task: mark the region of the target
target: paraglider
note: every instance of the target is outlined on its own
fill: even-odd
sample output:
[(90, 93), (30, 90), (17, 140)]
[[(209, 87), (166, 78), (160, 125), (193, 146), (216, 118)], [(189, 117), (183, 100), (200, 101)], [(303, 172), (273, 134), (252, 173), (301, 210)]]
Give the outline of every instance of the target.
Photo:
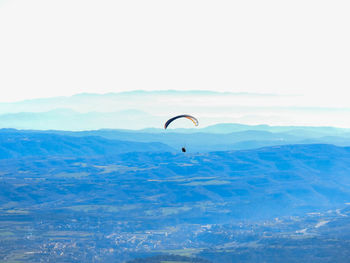
[[(179, 115), (169, 119), (170, 120), (167, 120), (164, 126), (164, 129), (167, 129), (170, 124), (177, 119), (182, 118), (186, 118), (190, 120), (194, 123), (195, 126), (198, 126), (199, 123), (198, 120), (194, 117), (190, 115), (184, 114), (183, 115)], [(186, 153), (186, 148), (184, 147), (182, 147), (182, 152)]]
[(167, 121), (164, 126), (164, 129), (168, 129), (166, 128), (175, 120), (181, 118), (186, 118), (192, 121), (195, 125), (196, 126), (198, 126), (199, 123), (198, 120), (194, 117), (190, 115), (184, 114), (183, 115), (179, 115), (172, 118)]

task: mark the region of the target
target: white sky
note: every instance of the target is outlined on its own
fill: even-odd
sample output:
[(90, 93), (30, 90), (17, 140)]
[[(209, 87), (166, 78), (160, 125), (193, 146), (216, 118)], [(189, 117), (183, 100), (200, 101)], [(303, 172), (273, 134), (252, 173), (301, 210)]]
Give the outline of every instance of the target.
[(350, 90), (350, 1), (311, 1), (307, 0), (241, 1), (141, 0), (112, 1), (66, 0), (0, 0), (0, 101), (12, 101), (40, 97), (47, 97), (85, 92), (104, 93), (138, 89), (151, 90), (173, 89), (186, 90), (192, 89), (289, 94), (305, 94), (307, 99), (324, 106), (348, 105)]

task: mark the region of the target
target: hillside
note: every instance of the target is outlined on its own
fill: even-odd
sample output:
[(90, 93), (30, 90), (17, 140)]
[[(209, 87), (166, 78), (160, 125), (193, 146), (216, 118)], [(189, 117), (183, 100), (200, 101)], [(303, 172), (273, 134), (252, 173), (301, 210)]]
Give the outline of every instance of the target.
[(148, 143), (112, 140), (107, 139), (97, 136), (93, 136), (75, 137), (64, 135), (50, 133), (36, 132), (21, 132), (9, 129), (11, 130), (2, 130), (0, 133), (0, 159), (18, 158), (28, 156), (45, 157), (55, 155), (66, 156), (83, 156), (110, 155), (128, 152), (146, 151), (147, 152), (160, 151), (172, 151), (172, 148), (164, 144), (156, 142)]
[[(130, 147), (129, 142), (114, 141), (98, 137), (76, 137), (64, 135), (26, 132), (15, 135), (8, 129), (8, 136), (2, 135), (2, 147), (7, 149), (12, 155), (0, 160), (0, 237), (0, 260), (14, 260), (21, 256), (27, 262), (37, 262), (39, 258), (49, 261), (90, 262), (92, 257), (97, 257), (96, 262), (122, 262), (136, 258), (141, 258), (156, 254), (198, 255), (214, 262), (216, 257), (228, 260), (240, 258), (226, 252), (243, 248), (243, 255), (261, 251), (248, 249), (258, 242), (263, 254), (268, 252), (274, 240), (290, 239), (295, 235), (307, 236), (316, 233), (327, 248), (336, 246), (346, 255), (346, 244), (322, 241), (324, 236), (331, 236), (329, 232), (320, 232), (328, 222), (334, 221), (334, 228), (346, 236), (346, 228), (339, 228), (336, 220), (348, 217), (345, 209), (350, 200), (350, 148), (324, 144), (275, 146), (250, 150), (179, 154), (172, 152), (133, 152), (117, 153), (123, 143)], [(137, 144), (134, 149), (145, 146), (153, 148), (153, 144)], [(56, 143), (64, 148), (55, 148)]]
[[(35, 134), (54, 134), (75, 137), (98, 136), (110, 140), (149, 143), (161, 143), (172, 147), (175, 152), (178, 152), (182, 146), (186, 146), (187, 150), (191, 153), (238, 150), (253, 149), (269, 146), (295, 144), (333, 144), (339, 146), (350, 146), (350, 137), (346, 130), (340, 130), (330, 137), (331, 128), (316, 128), (314, 133), (310, 132), (314, 129), (306, 130), (301, 129), (299, 134), (295, 134), (290, 130), (286, 130), (282, 132), (258, 130), (254, 130), (255, 126), (245, 126), (253, 129), (219, 134), (204, 132), (206, 128), (190, 132), (187, 130), (175, 129), (171, 130), (157, 129), (135, 130), (115, 130), (109, 129), (85, 131), (68, 131), (52, 130), (48, 131), (30, 130), (0, 129), (0, 134), (6, 136), (10, 133), (15, 134), (29, 134), (32, 136)], [(160, 151), (170, 151), (167, 149), (160, 147)], [(271, 130), (277, 129), (277, 127), (271, 127)]]

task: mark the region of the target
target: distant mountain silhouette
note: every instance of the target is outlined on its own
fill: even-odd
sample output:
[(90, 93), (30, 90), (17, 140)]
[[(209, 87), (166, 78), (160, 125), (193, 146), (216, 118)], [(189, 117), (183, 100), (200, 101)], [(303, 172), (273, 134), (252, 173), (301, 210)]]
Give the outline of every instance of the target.
[(150, 125), (158, 125), (162, 120), (161, 118), (153, 116), (142, 111), (132, 109), (115, 112), (93, 112), (83, 113), (77, 112), (68, 108), (49, 110), (48, 112), (27, 112), (11, 113), (0, 115), (0, 127), (7, 128), (30, 129), (34, 129), (45, 130), (49, 129), (70, 130), (83, 130), (96, 129), (96, 127), (114, 128), (119, 127), (123, 127), (126, 123), (130, 123), (133, 128), (141, 128)]
[[(287, 107), (280, 106), (280, 100), (289, 97), (284, 95), (270, 94), (221, 92), (209, 91), (183, 91), (179, 90), (157, 91), (151, 91), (135, 90), (135, 91), (115, 93), (97, 94), (84, 93), (71, 96), (35, 99), (8, 103), (0, 103), (0, 128), (39, 129), (55, 129), (78, 130), (101, 129), (106, 128), (121, 129), (162, 128), (164, 121), (175, 114), (191, 114), (197, 116), (200, 122), (200, 127), (221, 123), (286, 123), (282, 120), (294, 120), (298, 123), (308, 123), (312, 125), (320, 125), (324, 122), (328, 125), (347, 125), (339, 121), (349, 116), (350, 108)], [(239, 127), (230, 127), (226, 125), (208, 128), (206, 132), (237, 132)], [(62, 109), (72, 110), (71, 114), (66, 114), (66, 119), (62, 118), (62, 114), (57, 113)], [(128, 110), (137, 111), (142, 114), (133, 117)], [(256, 105), (268, 99), (271, 103), (270, 107), (264, 104)], [(322, 118), (324, 112), (327, 112), (328, 120)], [(263, 130), (269, 127), (251, 127)], [(278, 132), (285, 132), (284, 128), (280, 127)], [(240, 101), (239, 106), (231, 101)], [(178, 128), (187, 128), (180, 124)], [(124, 111), (124, 115), (118, 114)], [(268, 129), (265, 131), (273, 131)]]
[(211, 133), (228, 133), (245, 131), (249, 130), (262, 131), (277, 133), (286, 133), (297, 136), (305, 136), (313, 138), (316, 138), (329, 135), (336, 136), (344, 135), (345, 134), (350, 137), (350, 129), (330, 127), (326, 127), (298, 126), (282, 126), (260, 125), (249, 125), (233, 123), (221, 123), (213, 125), (201, 129), (201, 131)]
[[(173, 90), (147, 91), (143, 90), (134, 90), (125, 92), (100, 94), (92, 93), (82, 93), (71, 96), (64, 96), (33, 99), (20, 101), (16, 102), (0, 103), (0, 113), (37, 112), (44, 112), (54, 110), (58, 108), (68, 108), (73, 110), (86, 112), (87, 111), (95, 111), (97, 108), (102, 109), (106, 109), (105, 107), (112, 107), (113, 111), (131, 108), (141, 102), (147, 104), (147, 99), (151, 104), (154, 103), (153, 98), (162, 97), (182, 97), (213, 96), (222, 97), (226, 96), (247, 97), (273, 97), (278, 95), (272, 94), (235, 92), (218, 92), (214, 91), (198, 90), (189, 91)], [(125, 107), (125, 105), (134, 105), (132, 106)]]

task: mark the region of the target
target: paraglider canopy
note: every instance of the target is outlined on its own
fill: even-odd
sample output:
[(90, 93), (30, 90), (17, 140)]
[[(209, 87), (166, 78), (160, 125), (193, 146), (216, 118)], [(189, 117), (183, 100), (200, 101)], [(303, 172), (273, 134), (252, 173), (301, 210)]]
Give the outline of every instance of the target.
[[(197, 119), (196, 118), (192, 116), (187, 114), (182, 114), (184, 115), (179, 115), (169, 119), (170, 120), (167, 120), (164, 126), (164, 129), (167, 129), (170, 124), (175, 120), (181, 118), (186, 118), (190, 120), (194, 123), (195, 126), (198, 126), (198, 122), (199, 123)], [(181, 147), (183, 148), (181, 149), (184, 154), (186, 152), (186, 148), (185, 147)]]
[(190, 115), (184, 114), (183, 115), (179, 115), (172, 118), (167, 121), (164, 126), (164, 129), (168, 129), (166, 128), (175, 120), (181, 118), (186, 118), (192, 121), (195, 125), (196, 126), (198, 126), (198, 120), (194, 117)]

